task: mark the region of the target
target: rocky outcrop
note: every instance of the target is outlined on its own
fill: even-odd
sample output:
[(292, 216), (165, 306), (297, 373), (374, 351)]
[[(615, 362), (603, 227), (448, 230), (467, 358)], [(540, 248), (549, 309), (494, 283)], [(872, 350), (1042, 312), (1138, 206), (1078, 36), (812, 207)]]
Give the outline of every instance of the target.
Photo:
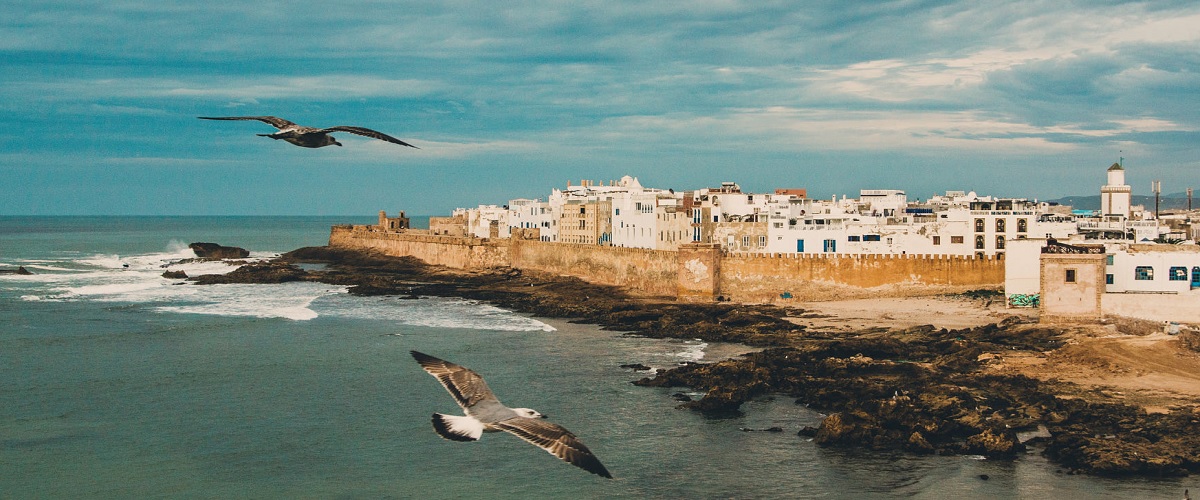
[(227, 274), (219, 274), (201, 275), (189, 279), (200, 285), (214, 284), (244, 283), (265, 284), (272, 284), (306, 280), (310, 278), (309, 273), (299, 268), (284, 262), (265, 262), (244, 265)]
[(249, 256), (250, 252), (244, 248), (224, 246), (215, 243), (197, 242), (189, 245), (198, 258), (209, 260), (238, 259), (242, 259)]
[(17, 267), (19, 268), (13, 269), (0, 269), (0, 274), (28, 275), (34, 274), (22, 266)]
[(187, 279), (188, 276), (185, 271), (180, 270), (178, 271), (173, 271), (167, 270), (162, 275), (163, 278), (172, 279)]

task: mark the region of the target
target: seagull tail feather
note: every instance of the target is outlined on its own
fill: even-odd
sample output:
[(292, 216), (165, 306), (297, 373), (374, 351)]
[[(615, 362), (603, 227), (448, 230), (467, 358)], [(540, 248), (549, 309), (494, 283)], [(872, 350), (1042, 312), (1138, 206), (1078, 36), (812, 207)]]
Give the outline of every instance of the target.
[(454, 416), (434, 413), (431, 420), (435, 431), (439, 436), (449, 440), (464, 442), (476, 441), (481, 437), (484, 429), (483, 424), (473, 417), (467, 416)]

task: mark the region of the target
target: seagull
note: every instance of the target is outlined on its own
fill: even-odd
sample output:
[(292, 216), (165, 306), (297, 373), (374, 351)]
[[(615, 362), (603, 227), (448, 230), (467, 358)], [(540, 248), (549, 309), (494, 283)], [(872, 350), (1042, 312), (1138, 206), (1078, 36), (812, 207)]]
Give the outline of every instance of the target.
[(412, 145), (398, 139), (374, 130), (355, 126), (337, 126), (319, 129), (314, 127), (301, 126), (288, 120), (272, 116), (236, 116), (234, 117), (197, 117), (208, 120), (255, 120), (265, 122), (280, 130), (276, 133), (270, 134), (257, 134), (257, 135), (274, 139), (281, 139), (298, 146), (310, 148), (318, 148), (331, 145), (342, 146), (342, 144), (329, 135), (330, 132), (347, 132), (358, 135), (377, 139), (392, 143), (419, 149)]
[(508, 432), (540, 448), (571, 464), (611, 480), (612, 476), (594, 454), (567, 429), (545, 420), (545, 415), (528, 408), (509, 408), (500, 403), (479, 374), (465, 367), (413, 350), (411, 354), (424, 370), (438, 379), (465, 412), (466, 416), (455, 416), (433, 413), (432, 422), (435, 432), (445, 439), (464, 442), (477, 441), (484, 432)]

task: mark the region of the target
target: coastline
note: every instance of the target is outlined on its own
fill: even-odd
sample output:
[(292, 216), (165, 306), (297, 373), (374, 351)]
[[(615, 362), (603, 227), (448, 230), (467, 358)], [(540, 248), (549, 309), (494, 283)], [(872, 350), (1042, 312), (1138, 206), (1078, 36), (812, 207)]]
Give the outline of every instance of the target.
[[(290, 252), (270, 262), (246, 266), (227, 275), (195, 277), (197, 283), (311, 281), (349, 286), (358, 295), (451, 296), (480, 300), (525, 314), (591, 324), (634, 335), (737, 343), (761, 350), (715, 362), (709, 359), (663, 371), (638, 381), (637, 385), (687, 387), (708, 395), (680, 406), (718, 416), (738, 412), (743, 403), (757, 397), (782, 394), (829, 415), (818, 428), (801, 431), (820, 445), (945, 454), (978, 454), (993, 458), (1012, 458), (1032, 447), (1069, 472), (1113, 476), (1184, 475), (1200, 471), (1200, 395), (1171, 393), (1167, 383), (1163, 395), (1143, 405), (1126, 393), (1140, 391), (1134, 379), (1124, 392), (1103, 389), (1105, 380), (1094, 375), (1058, 378), (1078, 366), (1096, 365), (1103, 353), (1090, 357), (1078, 352), (1094, 332), (1072, 325), (1038, 325), (1027, 315), (1006, 314), (963, 298), (913, 299), (926, 307), (893, 309), (893, 302), (811, 304), (812, 310), (761, 305), (681, 304), (663, 299), (631, 296), (616, 288), (563, 277), (512, 270), (469, 272), (426, 265), (415, 259), (387, 257), (324, 247), (307, 247)], [(326, 263), (322, 271), (301, 270), (295, 263)], [(1184, 359), (1189, 351), (1172, 350)]]

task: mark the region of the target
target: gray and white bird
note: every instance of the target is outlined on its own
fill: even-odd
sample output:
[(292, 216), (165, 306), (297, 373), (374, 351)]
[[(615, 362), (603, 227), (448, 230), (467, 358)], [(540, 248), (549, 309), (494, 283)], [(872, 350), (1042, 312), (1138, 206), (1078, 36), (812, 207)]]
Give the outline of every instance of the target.
[(328, 134), (332, 132), (345, 132), (381, 140), (392, 143), (419, 149), (415, 146), (381, 132), (357, 126), (337, 126), (325, 128), (318, 128), (298, 125), (288, 120), (272, 116), (237, 116), (233, 117), (197, 117), (208, 120), (255, 120), (265, 122), (280, 130), (273, 134), (256, 134), (278, 140), (281, 139), (298, 146), (310, 148), (318, 148), (331, 145), (341, 146), (343, 145)]
[(593, 453), (568, 430), (556, 424), (548, 422), (542, 414), (532, 409), (506, 407), (496, 397), (479, 374), (465, 367), (416, 351), (410, 351), (413, 357), (425, 371), (437, 378), (465, 412), (465, 416), (454, 416), (437, 413), (432, 414), (432, 423), (436, 433), (446, 439), (466, 442), (479, 440), (484, 432), (508, 432), (540, 448), (573, 465), (606, 478), (613, 477)]

